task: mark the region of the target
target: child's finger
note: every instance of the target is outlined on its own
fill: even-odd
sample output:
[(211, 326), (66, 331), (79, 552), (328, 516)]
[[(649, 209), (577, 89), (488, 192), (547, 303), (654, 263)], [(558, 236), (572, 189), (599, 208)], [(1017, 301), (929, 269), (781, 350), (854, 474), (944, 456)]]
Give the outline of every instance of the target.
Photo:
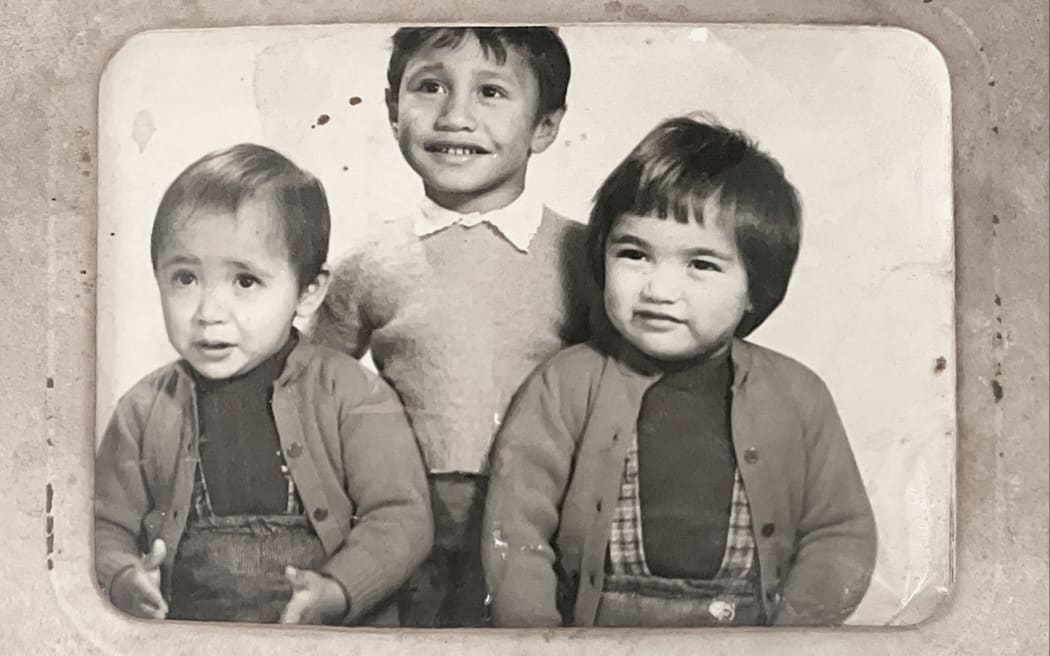
[(296, 624), (300, 623), (307, 604), (306, 600), (307, 594), (300, 592), (293, 592), (292, 596), (282, 613), (279, 623), (288, 624)]
[(150, 552), (143, 557), (142, 563), (143, 569), (150, 570), (158, 569), (163, 562), (166, 556), (166, 543), (161, 539), (155, 539), (152, 544)]
[(309, 586), (309, 580), (305, 571), (291, 566), (286, 566), (285, 571), (286, 578), (292, 587), (293, 591), (306, 590)]

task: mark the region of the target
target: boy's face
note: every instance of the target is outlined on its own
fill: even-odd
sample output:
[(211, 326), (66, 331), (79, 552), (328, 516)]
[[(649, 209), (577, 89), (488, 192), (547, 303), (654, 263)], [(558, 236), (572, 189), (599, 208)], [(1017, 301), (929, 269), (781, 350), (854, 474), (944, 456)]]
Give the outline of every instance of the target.
[(536, 75), (523, 56), (513, 48), (507, 48), (507, 59), (502, 65), (486, 56), (476, 38), (469, 35), (455, 48), (423, 47), (407, 64), (396, 99), (388, 89), (388, 106), (393, 130), (403, 154), (410, 166), (422, 177), (427, 196), (444, 207), (462, 212), (487, 211), (508, 205), (523, 191), (529, 154), (542, 152), (554, 141), (561, 118), (561, 111), (539, 116), (539, 90)]
[(284, 243), (270, 202), (252, 199), (242, 204), (236, 213), (203, 211), (187, 218), (167, 237), (158, 254), (155, 276), (159, 287), (168, 337), (177, 352), (200, 374), (210, 379), (223, 379), (248, 372), (275, 353), (287, 342), (295, 314), (312, 309), (318, 293), (323, 294), (323, 280), (315, 281), (301, 292)]
[(748, 277), (731, 233), (716, 220), (708, 219), (703, 226), (692, 220), (683, 224), (671, 218), (624, 215), (617, 219), (606, 242), (604, 300), (609, 319), (622, 336), (644, 353), (659, 360), (672, 361), (716, 355), (726, 349), (745, 312), (749, 309)]

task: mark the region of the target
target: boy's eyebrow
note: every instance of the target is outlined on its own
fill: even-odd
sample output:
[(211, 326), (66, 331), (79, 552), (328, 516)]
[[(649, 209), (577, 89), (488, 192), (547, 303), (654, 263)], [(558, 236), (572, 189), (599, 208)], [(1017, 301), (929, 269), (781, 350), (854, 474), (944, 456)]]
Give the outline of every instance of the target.
[(436, 73), (443, 72), (446, 68), (443, 61), (437, 61), (422, 65), (417, 68), (406, 70), (406, 77), (413, 77), (420, 74)]
[(181, 264), (200, 264), (202, 261), (198, 258), (191, 255), (181, 254), (176, 254), (162, 260), (160, 263), (160, 267), (164, 267)]

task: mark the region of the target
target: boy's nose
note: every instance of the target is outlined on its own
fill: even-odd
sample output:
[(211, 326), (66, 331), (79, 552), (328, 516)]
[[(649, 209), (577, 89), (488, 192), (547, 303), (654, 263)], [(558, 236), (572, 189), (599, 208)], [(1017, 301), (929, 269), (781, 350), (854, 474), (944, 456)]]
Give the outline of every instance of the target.
[(472, 99), (468, 93), (451, 93), (446, 98), (436, 122), (437, 129), (444, 130), (473, 130), (476, 126)]
[(195, 316), (196, 321), (205, 324), (220, 323), (226, 320), (228, 306), (226, 296), (222, 291), (214, 288), (205, 288), (202, 292)]

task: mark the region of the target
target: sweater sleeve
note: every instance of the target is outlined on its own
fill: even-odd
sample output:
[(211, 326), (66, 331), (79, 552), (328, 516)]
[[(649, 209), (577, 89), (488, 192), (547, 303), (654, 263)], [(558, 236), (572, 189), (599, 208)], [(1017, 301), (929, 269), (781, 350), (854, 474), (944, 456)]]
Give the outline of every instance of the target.
[(557, 605), (556, 555), (552, 541), (559, 525), (560, 505), (569, 482), (576, 442), (572, 427), (574, 423), (553, 370), (548, 366), (534, 373), (520, 389), (495, 441), (482, 529), (482, 560), (490, 598), (492, 617), (495, 626), (524, 627), (560, 626), (563, 620)]
[(335, 392), (348, 400), (340, 412), (340, 436), (349, 494), (355, 505), (355, 521), (345, 542), (321, 570), (336, 579), (347, 593), (349, 609), (346, 623), (352, 623), (365, 615), (399, 588), (430, 553), (433, 537), (433, 522), (428, 491), (422, 459), (402, 406), (392, 388), (380, 378), (362, 371), (354, 376), (365, 376), (365, 385), (355, 381), (341, 381), (343, 389), (357, 392)]
[(107, 596), (113, 580), (119, 572), (140, 560), (139, 537), (142, 519), (149, 509), (149, 494), (140, 464), (141, 458), (141, 433), (144, 421), (131, 394), (121, 398), (105, 431), (96, 455), (95, 472), (95, 565), (97, 579)]
[(831, 396), (823, 382), (818, 381), (816, 399), (805, 418), (807, 453), (804, 504), (798, 528), (795, 558), (783, 587), (782, 598), (774, 623), (778, 625), (839, 625), (852, 613), (866, 592), (874, 567), (877, 545), (877, 535), (872, 509), (840, 418)]
[(356, 358), (362, 357), (368, 349), (372, 330), (366, 309), (368, 300), (366, 272), (362, 262), (364, 255), (362, 250), (345, 257), (334, 269), (325, 299), (306, 329), (312, 341), (349, 354)]

